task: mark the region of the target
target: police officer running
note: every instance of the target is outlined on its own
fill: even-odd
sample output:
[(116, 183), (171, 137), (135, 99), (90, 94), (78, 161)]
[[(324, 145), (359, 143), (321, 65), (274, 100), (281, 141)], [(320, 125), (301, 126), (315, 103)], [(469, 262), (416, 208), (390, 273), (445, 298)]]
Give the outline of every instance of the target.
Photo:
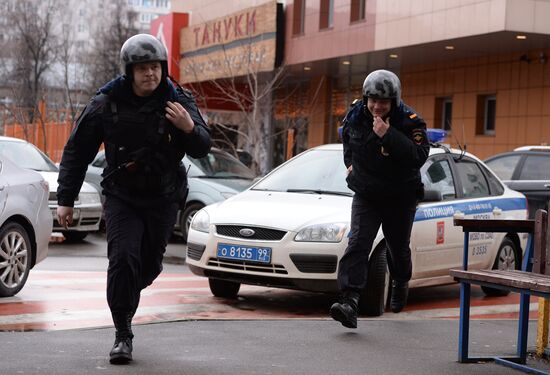
[(356, 328), (360, 293), (366, 286), (369, 255), (375, 238), (381, 225), (387, 248), (388, 267), (392, 280), (390, 308), (394, 313), (400, 312), (407, 303), (408, 285), (412, 272), (411, 254), (409, 243), (417, 202), (423, 195), (423, 187), (419, 171), (429, 155), (429, 145), (426, 134), (426, 125), (419, 115), (401, 101), (401, 86), (399, 78), (392, 72), (385, 70), (375, 70), (367, 76), (363, 85), (363, 99), (354, 104), (344, 119), (343, 130), (344, 163), (348, 169), (347, 181), (349, 188), (355, 192), (352, 205), (350, 236), (348, 246), (339, 263), (338, 272), (338, 282), (341, 293), (340, 302), (333, 304), (330, 310), (331, 317), (349, 328)]
[(73, 206), (83, 182), (88, 164), (93, 160), (102, 142), (105, 146), (107, 165), (103, 173), (102, 185), (105, 196), (105, 214), (109, 264), (107, 272), (107, 299), (116, 331), (114, 346), (110, 352), (110, 363), (123, 364), (132, 360), (132, 334), (131, 322), (139, 303), (141, 290), (152, 284), (162, 270), (162, 262), (167, 243), (173, 229), (180, 204), (184, 203), (187, 190), (187, 176), (181, 161), (185, 154), (198, 158), (208, 155), (211, 145), (210, 132), (198, 109), (191, 93), (168, 79), (167, 51), (161, 42), (151, 35), (139, 34), (128, 39), (121, 48), (121, 63), (125, 74), (104, 85), (91, 100), (77, 120), (65, 147), (60, 165), (57, 215), (60, 225), (67, 227), (73, 223)]

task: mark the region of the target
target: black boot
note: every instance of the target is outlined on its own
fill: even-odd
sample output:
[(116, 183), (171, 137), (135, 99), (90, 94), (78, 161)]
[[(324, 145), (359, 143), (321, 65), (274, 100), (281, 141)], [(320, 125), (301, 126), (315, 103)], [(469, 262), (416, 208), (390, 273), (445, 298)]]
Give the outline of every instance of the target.
[(408, 292), (408, 282), (400, 282), (393, 279), (392, 286), (392, 291), (390, 305), (391, 311), (395, 313), (399, 313), (405, 306), (407, 302)]
[(355, 292), (347, 291), (342, 294), (341, 298), (341, 302), (335, 303), (331, 306), (330, 310), (330, 314), (333, 319), (340, 322), (344, 327), (351, 328), (357, 328), (357, 314), (359, 299), (359, 293)]
[(132, 360), (132, 352), (133, 348), (132, 344), (132, 340), (134, 336), (131, 327), (132, 313), (113, 313), (112, 315), (116, 330), (116, 336), (114, 344), (109, 355), (111, 364), (126, 364)]

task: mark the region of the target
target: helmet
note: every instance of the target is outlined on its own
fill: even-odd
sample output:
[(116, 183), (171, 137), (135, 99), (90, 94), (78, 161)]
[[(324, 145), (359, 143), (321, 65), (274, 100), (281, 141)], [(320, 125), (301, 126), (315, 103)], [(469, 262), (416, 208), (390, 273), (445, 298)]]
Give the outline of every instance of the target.
[(131, 75), (130, 66), (135, 63), (159, 61), (162, 66), (164, 74), (167, 74), (167, 51), (163, 44), (155, 37), (149, 34), (138, 34), (129, 38), (122, 46), (120, 53), (122, 71), (129, 76)]
[(367, 98), (386, 99), (391, 99), (395, 100), (395, 105), (399, 105), (401, 101), (401, 84), (397, 75), (390, 71), (386, 70), (377, 70), (370, 73), (366, 78), (364, 82), (362, 91), (365, 102), (366, 102)]

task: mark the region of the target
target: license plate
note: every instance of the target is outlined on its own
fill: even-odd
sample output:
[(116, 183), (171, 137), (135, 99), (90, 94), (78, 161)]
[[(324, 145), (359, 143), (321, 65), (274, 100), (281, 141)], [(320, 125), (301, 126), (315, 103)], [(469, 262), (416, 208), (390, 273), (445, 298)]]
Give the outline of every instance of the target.
[(270, 263), (271, 259), (271, 248), (265, 247), (254, 247), (242, 245), (235, 245), (219, 243), (217, 247), (217, 257), (224, 259), (240, 260), (247, 261), (265, 263)]

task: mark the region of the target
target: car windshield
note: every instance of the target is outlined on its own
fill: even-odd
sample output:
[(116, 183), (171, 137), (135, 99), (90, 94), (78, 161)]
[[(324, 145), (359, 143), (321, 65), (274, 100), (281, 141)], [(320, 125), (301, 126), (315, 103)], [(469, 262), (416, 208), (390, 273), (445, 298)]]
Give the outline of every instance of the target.
[(521, 158), (520, 154), (516, 155), (511, 155), (497, 158), (486, 162), (489, 167), (497, 176), (503, 180), (511, 180), (514, 171), (517, 165)]
[(189, 160), (205, 174), (199, 177), (229, 179), (229, 178), (246, 179), (252, 180), (256, 177), (253, 172), (243, 164), (235, 158), (220, 152), (210, 152), (206, 157), (196, 159), (188, 156)]
[(26, 169), (30, 169), (38, 171), (46, 171), (55, 172), (59, 170), (54, 163), (44, 154), (32, 144), (28, 143), (9, 141), (0, 141), (0, 155), (6, 157), (12, 161), (18, 166)]
[(354, 193), (347, 187), (346, 178), (346, 169), (343, 160), (342, 151), (336, 150), (312, 150), (305, 152), (284, 165), (280, 168), (275, 170), (254, 186), (252, 190), (260, 190), (320, 194), (333, 194), (350, 196)]

